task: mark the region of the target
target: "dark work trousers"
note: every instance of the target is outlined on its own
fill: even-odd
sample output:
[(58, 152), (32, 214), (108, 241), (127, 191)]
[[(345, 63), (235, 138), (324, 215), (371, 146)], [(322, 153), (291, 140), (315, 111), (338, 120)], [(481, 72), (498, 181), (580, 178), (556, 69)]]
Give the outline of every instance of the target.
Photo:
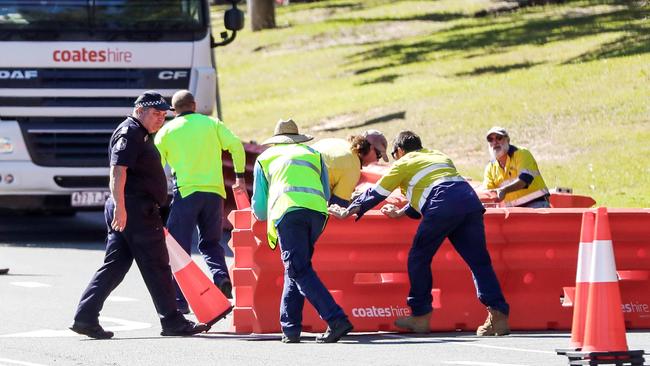
[(482, 210), (454, 215), (438, 215), (426, 211), (418, 228), (411, 247), (408, 258), (408, 270), (411, 287), (407, 301), (412, 310), (414, 316), (424, 315), (432, 311), (432, 276), (431, 265), (433, 257), (446, 237), (448, 237), (453, 246), (470, 268), (473, 276), (479, 300), (485, 305), (496, 309), (505, 314), (509, 314), (509, 307), (503, 295), (497, 278), (491, 263), (491, 259), (486, 247), (486, 243)]
[[(226, 280), (230, 280), (225, 259), (225, 252), (220, 243), (222, 232), (222, 222), (224, 201), (222, 197), (215, 193), (205, 192), (195, 192), (185, 197), (181, 197), (179, 191), (175, 189), (169, 217), (167, 222), (167, 226), (170, 233), (187, 253), (191, 253), (192, 236), (197, 225), (199, 230), (199, 237), (198, 248), (210, 270), (214, 282), (218, 287)], [(175, 281), (176, 297), (179, 307), (187, 307), (187, 302)]]
[(150, 199), (135, 197), (126, 197), (127, 224), (123, 232), (114, 231), (110, 226), (114, 215), (114, 202), (111, 198), (106, 201), (104, 213), (108, 231), (104, 264), (95, 274), (82, 296), (74, 320), (98, 325), (98, 317), (105, 301), (109, 295), (122, 281), (135, 259), (160, 318), (163, 328), (176, 326), (185, 320), (178, 310), (174, 298), (174, 292), (168, 254), (165, 243), (162, 222), (157, 205)]
[(333, 321), (346, 317), (342, 309), (334, 300), (332, 296), (314, 271), (311, 260), (314, 252), (314, 246), (324, 227), (326, 219), (324, 214), (308, 209), (299, 209), (285, 214), (280, 221), (277, 227), (282, 260), (285, 268), (284, 277), (284, 285), (280, 308), (280, 320), (283, 333), (289, 336), (298, 336), (301, 332), (302, 314), (305, 296), (314, 307), (322, 319), (331, 325)]

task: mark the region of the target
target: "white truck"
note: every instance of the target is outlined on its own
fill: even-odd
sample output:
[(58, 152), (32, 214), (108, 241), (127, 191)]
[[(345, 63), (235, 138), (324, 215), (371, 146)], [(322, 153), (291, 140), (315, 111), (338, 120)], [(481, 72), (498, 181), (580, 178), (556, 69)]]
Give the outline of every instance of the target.
[(233, 32), (221, 32), (222, 41), (216, 44), (211, 34), (209, 0), (1, 0), (0, 5), (0, 210), (45, 211), (72, 213), (78, 210), (100, 210), (108, 194), (108, 141), (113, 129), (132, 111), (134, 99), (145, 90), (155, 89), (168, 99), (178, 89), (189, 89), (196, 97), (198, 112), (211, 115), (219, 105), (216, 68), (213, 47), (230, 43), (243, 25), (243, 13), (235, 7), (238, 0), (231, 0), (232, 8), (225, 12), (225, 27)]

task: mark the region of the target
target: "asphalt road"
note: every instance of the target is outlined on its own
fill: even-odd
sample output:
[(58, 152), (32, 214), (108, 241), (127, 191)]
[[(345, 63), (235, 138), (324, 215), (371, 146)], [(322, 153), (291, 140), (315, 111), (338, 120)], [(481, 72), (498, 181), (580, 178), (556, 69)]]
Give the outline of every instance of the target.
[[(435, 333), (424, 335), (388, 333), (354, 333), (336, 344), (315, 344), (313, 334), (303, 334), (303, 343), (286, 345), (281, 343), (279, 334), (241, 335), (230, 333), (231, 317), (220, 321), (208, 333), (188, 338), (159, 336), (160, 326), (152, 303), (135, 265), (106, 303), (100, 319), (105, 328), (116, 332), (115, 339), (101, 341), (88, 339), (68, 330), (79, 296), (103, 259), (104, 224), (101, 214), (83, 213), (74, 217), (0, 216), (0, 267), (10, 266), (9, 275), (0, 275), (0, 365), (286, 365), (470, 365), (481, 366), (568, 365), (567, 358), (555, 355), (554, 349), (567, 346), (570, 335), (566, 333), (516, 333), (506, 337), (490, 338), (477, 338), (468, 333)], [(630, 349), (650, 349), (650, 332), (627, 333)], [(202, 258), (193, 256), (197, 263), (204, 268)]]

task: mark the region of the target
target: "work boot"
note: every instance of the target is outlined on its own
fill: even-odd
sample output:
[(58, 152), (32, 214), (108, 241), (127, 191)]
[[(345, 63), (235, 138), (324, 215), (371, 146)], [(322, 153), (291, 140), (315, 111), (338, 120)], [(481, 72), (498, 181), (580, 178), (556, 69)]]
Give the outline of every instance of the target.
[(106, 331), (98, 324), (87, 323), (83, 322), (75, 321), (73, 325), (69, 327), (69, 329), (79, 334), (85, 335), (91, 338), (98, 339), (109, 339), (113, 337), (114, 333), (110, 331)]
[(495, 309), (488, 307), (488, 316), (484, 324), (478, 327), (476, 332), (477, 336), (501, 336), (510, 334), (510, 329), (508, 323), (508, 315), (505, 314)]
[(231, 299), (233, 298), (232, 293), (232, 284), (230, 280), (226, 279), (225, 279), (217, 286), (227, 299)]
[(347, 317), (343, 317), (332, 322), (328, 327), (324, 333), (316, 337), (316, 343), (335, 343), (343, 337), (353, 330), (353, 326)]
[(407, 329), (413, 332), (418, 333), (430, 333), (430, 320), (432, 315), (432, 311), (428, 313), (420, 316), (415, 316), (401, 317), (397, 319), (394, 323), (396, 327)]

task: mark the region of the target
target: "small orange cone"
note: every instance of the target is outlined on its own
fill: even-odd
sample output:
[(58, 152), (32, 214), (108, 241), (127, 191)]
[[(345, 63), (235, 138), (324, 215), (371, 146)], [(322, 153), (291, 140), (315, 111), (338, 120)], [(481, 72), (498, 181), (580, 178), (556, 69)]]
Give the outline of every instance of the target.
[(223, 318), (232, 311), (232, 306), (229, 301), (216, 286), (203, 272), (165, 228), (165, 234), (166, 244), (169, 255), (170, 265), (174, 276), (184, 296), (200, 322), (211, 325)]
[(621, 298), (615, 264), (615, 260), (607, 211), (603, 206), (597, 209), (595, 232), (589, 280), (589, 299), (587, 308), (585, 332), (582, 350), (586, 352), (601, 352), (628, 351), (623, 314), (621, 308)]
[(575, 295), (573, 310), (571, 341), (571, 347), (578, 349), (582, 348), (583, 343), (589, 291), (589, 276), (594, 235), (595, 214), (591, 211), (584, 211), (582, 218), (582, 222), (577, 265)]

